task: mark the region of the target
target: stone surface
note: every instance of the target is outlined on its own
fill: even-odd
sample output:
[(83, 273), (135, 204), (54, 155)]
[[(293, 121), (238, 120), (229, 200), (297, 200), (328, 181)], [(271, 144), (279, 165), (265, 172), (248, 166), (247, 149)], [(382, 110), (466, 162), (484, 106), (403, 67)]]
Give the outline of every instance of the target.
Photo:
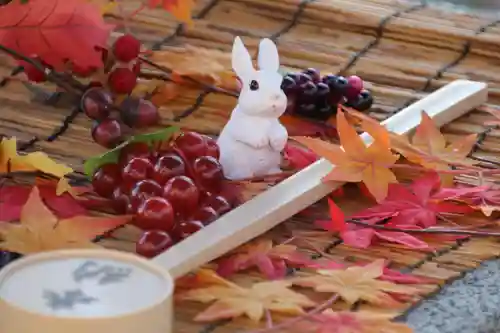
[(500, 331), (500, 260), (486, 262), (479, 268), (469, 273), (462, 279), (458, 280), (446, 287), (440, 293), (425, 301), (419, 306), (410, 312), (406, 319), (407, 323), (418, 333), (492, 333)]

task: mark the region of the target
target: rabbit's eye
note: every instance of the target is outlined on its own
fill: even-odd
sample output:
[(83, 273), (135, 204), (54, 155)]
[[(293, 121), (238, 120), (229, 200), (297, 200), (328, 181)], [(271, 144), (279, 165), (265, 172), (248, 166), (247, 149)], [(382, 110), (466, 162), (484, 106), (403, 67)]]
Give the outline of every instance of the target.
[(259, 85), (257, 81), (256, 80), (252, 80), (250, 84), (250, 90), (255, 91), (259, 89)]

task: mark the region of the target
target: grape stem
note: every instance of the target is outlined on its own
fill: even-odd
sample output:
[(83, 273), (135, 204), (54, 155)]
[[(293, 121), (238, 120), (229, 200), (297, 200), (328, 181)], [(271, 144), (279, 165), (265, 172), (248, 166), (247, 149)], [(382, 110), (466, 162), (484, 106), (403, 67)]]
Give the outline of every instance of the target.
[[(19, 53), (13, 49), (0, 45), (0, 51), (8, 54), (17, 60), (21, 60), (27, 62), (41, 72), (43, 72), (48, 80), (54, 83), (69, 92), (77, 94), (81, 94), (82, 84), (72, 78), (71, 83), (69, 83), (63, 78), (61, 78), (65, 76), (57, 72), (44, 66), (38, 61)], [(75, 84), (75, 81), (78, 82), (78, 85)]]

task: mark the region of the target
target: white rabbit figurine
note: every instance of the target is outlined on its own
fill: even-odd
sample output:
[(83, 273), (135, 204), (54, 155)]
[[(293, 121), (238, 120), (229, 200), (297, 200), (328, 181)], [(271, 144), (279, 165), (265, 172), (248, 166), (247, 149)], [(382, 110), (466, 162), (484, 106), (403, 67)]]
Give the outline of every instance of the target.
[(280, 123), (279, 118), (285, 111), (287, 106), (287, 97), (281, 88), (282, 76), (278, 71), (279, 67), (279, 57), (277, 48), (273, 41), (267, 38), (260, 41), (258, 59), (259, 70), (254, 69), (250, 55), (240, 38), (236, 37), (234, 41), (232, 52), (232, 62), (233, 70), (240, 79), (242, 87), (237, 105), (233, 111), (229, 120), (221, 132), (217, 142), (220, 149), (220, 161), (226, 178), (234, 180), (266, 175), (280, 172), (281, 152), (284, 148), (288, 139), (287, 129)]

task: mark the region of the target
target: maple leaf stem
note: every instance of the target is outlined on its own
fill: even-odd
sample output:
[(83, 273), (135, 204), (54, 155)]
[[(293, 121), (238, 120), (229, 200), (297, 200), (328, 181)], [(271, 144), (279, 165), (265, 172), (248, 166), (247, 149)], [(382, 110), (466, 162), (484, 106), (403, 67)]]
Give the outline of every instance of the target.
[(274, 326), (273, 324), (273, 320), (270, 312), (267, 308), (265, 311), (266, 317), (267, 326), (268, 328), (272, 328)]
[(402, 228), (388, 227), (381, 225), (374, 225), (358, 220), (350, 219), (345, 221), (356, 225), (379, 230), (402, 232), (410, 234), (445, 234), (464, 235), (468, 236), (489, 237), (500, 237), (500, 233), (496, 232), (478, 231), (473, 230), (467, 231), (469, 230), (446, 229), (442, 228), (424, 229), (406, 229)]
[(300, 316), (298, 316), (280, 323), (271, 327), (256, 330), (248, 331), (243, 331), (239, 333), (266, 333), (271, 332), (289, 327), (301, 321), (308, 319), (330, 307), (334, 303), (340, 298), (336, 293), (327, 300), (313, 309)]
[[(395, 164), (391, 166), (391, 169), (409, 170), (414, 171), (418, 171), (427, 172), (430, 170), (442, 174), (458, 175), (469, 174), (475, 174), (480, 173), (490, 175), (500, 174), (500, 169), (473, 168), (469, 166), (465, 169), (451, 170), (436, 170), (423, 167), (419, 166), (410, 165), (401, 163), (402, 164)], [(460, 166), (455, 164), (454, 164), (454, 166)]]
[[(188, 76), (180, 76), (184, 79), (201, 86), (206, 89), (210, 89), (211, 91), (215, 92), (234, 97), (238, 97), (239, 94), (213, 85), (204, 83), (193, 78)], [(170, 81), (173, 81), (170, 75), (174, 72), (169, 68), (158, 64), (143, 56), (138, 57), (142, 63), (143, 62), (156, 69), (161, 71), (165, 74), (157, 77), (157, 78)], [(152, 74), (147, 74), (150, 75)]]

